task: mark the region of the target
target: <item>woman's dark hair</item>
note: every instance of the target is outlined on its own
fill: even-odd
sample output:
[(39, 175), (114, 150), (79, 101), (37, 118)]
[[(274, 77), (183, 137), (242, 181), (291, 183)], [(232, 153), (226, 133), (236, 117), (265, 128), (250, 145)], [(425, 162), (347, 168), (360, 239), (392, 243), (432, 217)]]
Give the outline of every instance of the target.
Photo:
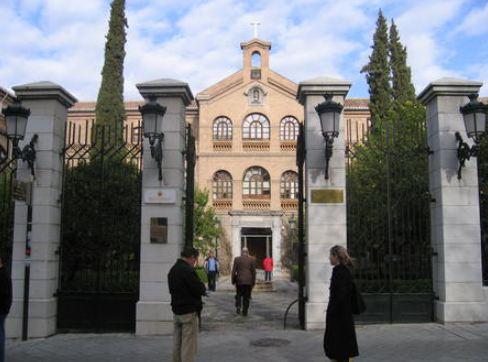
[(181, 257), (188, 258), (192, 257), (197, 258), (198, 258), (199, 254), (199, 252), (196, 248), (192, 247), (185, 247), (181, 253)]
[(346, 248), (340, 245), (334, 245), (330, 250), (330, 254), (337, 257), (339, 261), (340, 264), (345, 265), (351, 267), (353, 267), (353, 259), (350, 257)]

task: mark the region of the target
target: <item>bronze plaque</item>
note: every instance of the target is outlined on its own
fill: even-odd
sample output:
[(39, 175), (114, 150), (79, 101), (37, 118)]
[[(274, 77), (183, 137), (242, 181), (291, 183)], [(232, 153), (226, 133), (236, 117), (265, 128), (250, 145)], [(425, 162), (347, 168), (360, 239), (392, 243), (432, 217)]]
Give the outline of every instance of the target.
[(28, 204), (30, 204), (31, 192), (31, 184), (30, 182), (26, 182), (15, 179), (14, 178), (12, 187), (13, 187), (12, 193), (13, 195), (13, 199), (17, 201), (23, 201), (27, 203)]
[(311, 191), (311, 203), (328, 204), (339, 204), (344, 203), (344, 191), (341, 189), (315, 189)]
[(167, 242), (168, 227), (167, 224), (167, 218), (151, 218), (150, 221), (150, 243), (166, 244)]

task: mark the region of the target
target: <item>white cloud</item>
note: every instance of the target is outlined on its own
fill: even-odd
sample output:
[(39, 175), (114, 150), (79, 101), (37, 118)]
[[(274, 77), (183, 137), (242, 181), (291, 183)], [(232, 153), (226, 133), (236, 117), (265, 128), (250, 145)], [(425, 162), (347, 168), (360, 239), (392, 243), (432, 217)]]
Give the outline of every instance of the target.
[(488, 33), (488, 1), (484, 7), (476, 7), (469, 12), (464, 18), (462, 22), (456, 29), (457, 32), (463, 33), (467, 35), (480, 35)]
[[(445, 37), (445, 28), (460, 22), (460, 10), (467, 2), (460, 0), (407, 0), (401, 3), (391, 0), (350, 0), (346, 1), (326, 0), (269, 0), (265, 2), (250, 2), (242, 0), (129, 0), (126, 5), (129, 25), (125, 67), (125, 95), (127, 99), (139, 98), (135, 83), (165, 77), (180, 79), (188, 82), (195, 93), (209, 86), (239, 69), (242, 61), (239, 43), (253, 37), (250, 22), (256, 20), (261, 22), (260, 37), (272, 42), (271, 68), (296, 81), (320, 75), (336, 76), (357, 81), (364, 97), (364, 77), (359, 74), (360, 68), (367, 62), (378, 8), (383, 6), (386, 18), (395, 17), (403, 41), (407, 46), (415, 83), (418, 91), (428, 82), (445, 75), (464, 75), (463, 71), (449, 62), (457, 52)], [(0, 23), (4, 24), (0, 46), (0, 85), (8, 86), (45, 79), (58, 82), (80, 99), (95, 99), (98, 91), (109, 12), (109, 0), (68, 1), (64, 0), (2, 0), (0, 4)], [(464, 27), (469, 30), (478, 20), (472, 11), (466, 18)]]
[(451, 55), (450, 44), (446, 43), (445, 34), (446, 32), (444, 28), (448, 24), (459, 14), (463, 1), (459, 0), (438, 0), (427, 3), (419, 1), (399, 16), (394, 19), (398, 26), (402, 42), (406, 45), (408, 54), (408, 62), (412, 69), (412, 77), (418, 93), (430, 82), (445, 76), (454, 76), (459, 77), (461, 73), (457, 70), (451, 69), (447, 66), (449, 58)]

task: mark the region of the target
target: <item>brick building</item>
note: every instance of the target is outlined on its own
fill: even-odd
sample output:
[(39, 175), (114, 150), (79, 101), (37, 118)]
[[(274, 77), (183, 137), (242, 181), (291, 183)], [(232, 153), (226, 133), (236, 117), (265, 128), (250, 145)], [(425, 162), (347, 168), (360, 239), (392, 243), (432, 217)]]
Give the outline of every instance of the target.
[[(284, 226), (290, 216), (297, 213), (297, 197), (298, 185), (295, 161), (296, 141), (299, 123), (303, 122), (303, 107), (296, 100), (298, 85), (270, 68), (270, 57), (271, 43), (258, 39), (240, 44), (243, 60), (242, 69), (197, 94), (196, 101), (187, 107), (186, 118), (192, 125), (197, 143), (196, 185), (201, 189), (207, 189), (211, 196), (211, 205), (215, 208), (225, 231), (225, 237), (231, 245), (233, 255), (238, 255), (242, 246), (247, 246), (252, 254), (260, 261), (268, 254), (274, 258), (276, 272), (281, 270), (281, 250)], [(357, 142), (366, 131), (369, 123), (368, 99), (347, 99), (344, 110), (348, 142)], [(95, 102), (80, 102), (70, 109), (68, 122), (83, 128), (86, 123), (93, 122)], [(143, 101), (128, 101), (126, 105), (128, 135), (132, 141), (140, 136), (140, 115), (137, 108)]]

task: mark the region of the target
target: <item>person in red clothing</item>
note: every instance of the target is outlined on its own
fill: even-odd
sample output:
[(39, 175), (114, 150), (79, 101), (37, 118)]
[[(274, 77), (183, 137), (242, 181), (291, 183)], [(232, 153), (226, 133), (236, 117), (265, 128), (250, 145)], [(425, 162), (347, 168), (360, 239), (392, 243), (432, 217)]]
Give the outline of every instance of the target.
[(271, 280), (273, 268), (273, 260), (271, 257), (267, 256), (263, 261), (263, 268), (265, 272), (265, 281), (270, 282)]

